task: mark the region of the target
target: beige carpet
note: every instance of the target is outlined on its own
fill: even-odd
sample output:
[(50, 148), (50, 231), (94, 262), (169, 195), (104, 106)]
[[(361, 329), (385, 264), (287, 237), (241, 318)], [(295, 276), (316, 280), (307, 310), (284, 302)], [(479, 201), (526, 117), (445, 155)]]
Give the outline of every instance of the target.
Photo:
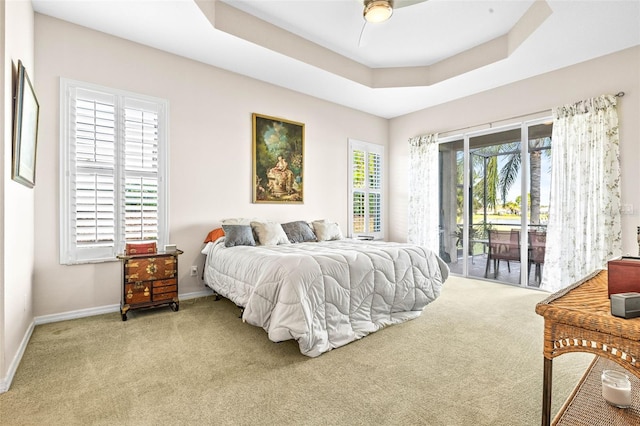
[[(166, 308), (130, 313), (128, 321), (122, 322), (118, 313), (37, 326), (9, 391), (0, 396), (0, 424), (5, 425), (164, 425), (201, 424), (276, 425), (536, 425), (540, 423), (542, 376), (542, 318), (534, 313), (535, 304), (546, 297), (546, 293), (451, 276), (440, 298), (427, 307), (420, 318), (385, 329), (314, 359), (300, 355), (296, 342), (271, 343), (263, 330), (240, 322), (237, 309), (230, 301), (205, 298), (181, 302), (179, 313)], [(591, 354), (567, 354), (554, 360), (554, 414), (591, 362)]]

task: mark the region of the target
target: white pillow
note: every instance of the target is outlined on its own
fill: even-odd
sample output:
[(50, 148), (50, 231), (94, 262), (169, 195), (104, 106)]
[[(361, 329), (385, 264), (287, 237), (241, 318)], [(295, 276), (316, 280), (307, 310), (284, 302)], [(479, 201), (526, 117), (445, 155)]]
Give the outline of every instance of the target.
[(290, 244), (289, 240), (281, 225), (281, 224), (273, 222), (260, 222), (252, 221), (251, 226), (258, 237), (259, 243), (262, 245), (269, 245)]
[(342, 233), (337, 223), (322, 221), (314, 221), (313, 224), (314, 231), (316, 235), (318, 241), (340, 240), (344, 238)]
[(227, 225), (250, 225), (252, 221), (261, 221), (261, 219), (257, 218), (229, 218), (221, 220), (221, 223)]

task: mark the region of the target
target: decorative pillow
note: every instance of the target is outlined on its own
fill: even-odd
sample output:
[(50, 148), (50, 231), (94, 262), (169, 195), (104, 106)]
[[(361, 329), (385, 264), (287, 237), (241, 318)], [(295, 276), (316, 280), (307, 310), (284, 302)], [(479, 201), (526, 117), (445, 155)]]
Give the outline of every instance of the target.
[(267, 245), (290, 244), (289, 240), (282, 227), (279, 223), (271, 222), (255, 222), (251, 221), (251, 226), (258, 237), (259, 244), (263, 245)]
[(317, 241), (316, 236), (311, 228), (307, 222), (303, 221), (296, 221), (287, 223), (281, 225), (288, 239), (292, 243), (297, 243), (304, 242)]
[(209, 242), (213, 242), (217, 240), (219, 238), (225, 236), (224, 230), (221, 228), (217, 228), (209, 232), (204, 242), (205, 244)]
[(265, 221), (263, 219), (254, 217), (255, 218), (227, 218), (222, 220), (221, 222), (222, 224), (231, 225), (250, 225), (252, 221), (261, 222)]
[(244, 245), (247, 246), (256, 246), (255, 241), (253, 235), (251, 226), (247, 225), (224, 225), (223, 223), (222, 227), (225, 234), (225, 247), (231, 247)]
[(344, 238), (338, 224), (333, 222), (317, 221), (313, 221), (313, 227), (318, 241), (340, 240)]

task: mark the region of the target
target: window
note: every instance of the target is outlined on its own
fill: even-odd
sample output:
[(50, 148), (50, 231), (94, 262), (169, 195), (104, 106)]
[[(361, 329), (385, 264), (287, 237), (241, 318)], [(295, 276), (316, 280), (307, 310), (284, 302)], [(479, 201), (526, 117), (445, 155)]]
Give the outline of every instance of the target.
[(64, 264), (105, 261), (114, 259), (117, 253), (123, 253), (125, 242), (156, 241), (162, 248), (168, 235), (167, 206), (167, 129), (168, 101), (65, 79), (61, 79), (61, 154), (60, 181), (61, 191), (60, 262)]
[(379, 145), (353, 140), (349, 140), (349, 155), (351, 167), (349, 175), (350, 182), (349, 213), (350, 211), (349, 236), (370, 236), (377, 239), (383, 239), (382, 216), (383, 194), (382, 166), (384, 147)]

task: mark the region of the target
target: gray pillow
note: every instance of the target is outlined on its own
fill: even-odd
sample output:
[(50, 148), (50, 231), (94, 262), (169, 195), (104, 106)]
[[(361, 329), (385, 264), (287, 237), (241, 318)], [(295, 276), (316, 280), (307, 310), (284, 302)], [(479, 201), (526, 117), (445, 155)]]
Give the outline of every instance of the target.
[(248, 246), (254, 246), (256, 245), (251, 226), (249, 225), (227, 225), (223, 224), (222, 227), (225, 233), (225, 246), (228, 247), (239, 246), (243, 245)]
[(287, 223), (281, 225), (287, 237), (291, 243), (309, 242), (313, 242), (318, 241), (315, 234), (307, 222), (303, 221), (297, 221), (293, 222)]

